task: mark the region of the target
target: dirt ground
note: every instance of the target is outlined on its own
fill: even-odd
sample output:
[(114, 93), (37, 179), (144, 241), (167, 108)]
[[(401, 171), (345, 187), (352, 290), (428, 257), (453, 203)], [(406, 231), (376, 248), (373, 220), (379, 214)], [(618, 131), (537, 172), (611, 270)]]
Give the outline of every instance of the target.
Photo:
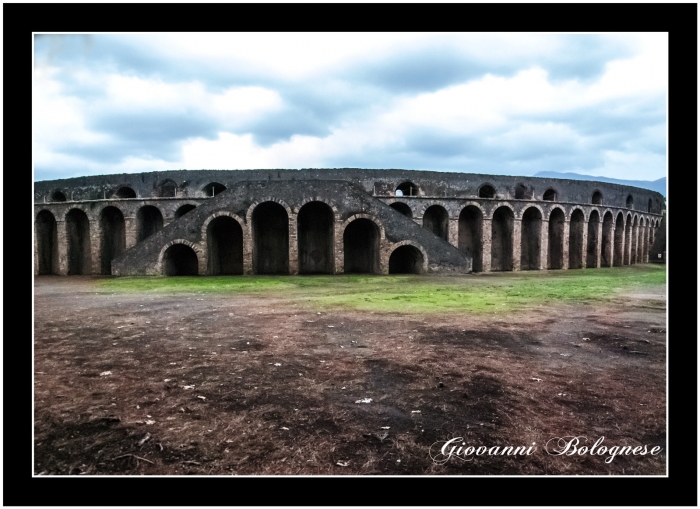
[[(582, 474), (666, 474), (666, 286), (646, 288), (643, 294), (623, 294), (612, 303), (535, 307), (521, 312), (469, 314), (397, 314), (315, 310), (275, 295), (107, 293), (99, 287), (99, 277), (35, 277), (34, 474), (156, 474), (417, 475)], [(604, 446), (662, 446), (660, 455), (617, 456), (606, 464), (607, 455), (550, 455), (544, 448), (549, 439), (567, 436), (587, 437), (587, 446), (604, 436)], [(483, 455), (452, 457), (441, 465), (430, 459), (443, 443), (460, 436), (459, 446), (534, 446), (532, 455)]]

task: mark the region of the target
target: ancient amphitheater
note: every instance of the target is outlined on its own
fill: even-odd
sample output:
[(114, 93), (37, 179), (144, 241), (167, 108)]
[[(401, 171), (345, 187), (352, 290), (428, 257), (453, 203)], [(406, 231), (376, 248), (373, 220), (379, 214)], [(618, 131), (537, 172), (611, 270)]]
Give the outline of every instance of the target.
[(399, 170), (313, 169), (305, 170), (190, 170), (97, 176), (34, 182), (35, 236), (35, 274), (190, 275), (248, 274), (439, 273), (600, 268), (647, 262), (663, 216), (664, 200), (659, 193), (635, 187), (589, 181)]

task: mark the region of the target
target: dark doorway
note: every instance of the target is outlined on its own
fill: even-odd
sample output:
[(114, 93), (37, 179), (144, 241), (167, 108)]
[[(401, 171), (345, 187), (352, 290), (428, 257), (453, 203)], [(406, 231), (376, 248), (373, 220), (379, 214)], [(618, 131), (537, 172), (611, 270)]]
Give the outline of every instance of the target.
[(524, 213), (522, 217), (521, 228), (521, 270), (539, 270), (540, 266), (542, 213), (535, 207), (530, 207)]
[(424, 258), (422, 252), (414, 246), (408, 245), (398, 247), (392, 253), (389, 260), (389, 274), (419, 274), (423, 272), (423, 266)]
[(159, 185), (158, 190), (158, 197), (176, 197), (177, 185), (174, 181), (170, 180), (165, 180)]
[(515, 188), (515, 199), (525, 199), (529, 198), (527, 188), (525, 185), (521, 184), (517, 184)]
[(598, 234), (600, 222), (600, 217), (598, 212), (594, 210), (591, 212), (587, 228), (587, 238), (586, 261), (586, 268), (596, 268), (597, 264), (597, 255), (599, 244)]
[(599, 191), (595, 191), (592, 196), (592, 204), (599, 205), (603, 204), (602, 203), (602, 195)]
[(446, 241), (448, 240), (449, 217), (447, 211), (441, 205), (431, 205), (425, 212), (423, 216), (423, 227), (432, 232), (432, 233)]
[(79, 209), (72, 209), (66, 216), (67, 252), (68, 258), (68, 275), (89, 274), (91, 269), (91, 248), (89, 226), (89, 221), (85, 212)]
[(481, 210), (477, 207), (471, 205), (462, 209), (458, 222), (458, 249), (472, 259), (472, 272), (480, 272), (483, 270), (482, 263), (482, 234), (483, 216)]
[(129, 198), (135, 198), (137, 197), (136, 193), (132, 188), (124, 186), (117, 189), (118, 190), (114, 193), (114, 197), (122, 199)]
[(406, 204), (401, 202), (395, 202), (391, 204), (390, 205), (390, 206), (405, 216), (409, 218), (412, 218), (412, 211), (410, 207)]
[(148, 205), (140, 208), (137, 214), (137, 241), (141, 241), (159, 231), (163, 228), (163, 217), (161, 212), (157, 207)]
[(346, 227), (343, 235), (344, 251), (344, 273), (380, 273), (379, 248), (380, 234), (378, 226), (371, 220), (365, 218), (361, 218), (353, 221)]
[(555, 190), (550, 188), (550, 189), (546, 190), (544, 194), (543, 195), (543, 200), (546, 201), (556, 201), (557, 194)]
[(396, 190), (397, 191), (396, 196), (418, 196), (419, 192), (419, 188), (411, 182), (404, 182), (398, 186)]
[(289, 274), (289, 220), (287, 212), (283, 206), (275, 202), (265, 202), (256, 207), (252, 215), (253, 241), (253, 269), (255, 274)]
[(64, 193), (60, 191), (55, 191), (51, 196), (51, 200), (55, 202), (64, 202), (66, 201), (66, 197)]
[(190, 247), (184, 244), (174, 244), (167, 249), (163, 257), (163, 274), (167, 276), (189, 276), (198, 275), (198, 260), (195, 251)]
[(628, 208), (632, 208), (633, 206), (633, 199), (632, 195), (628, 195), (627, 199), (626, 200), (626, 207)]
[(495, 190), (493, 186), (486, 184), (487, 185), (483, 185), (479, 188), (478, 195), (481, 198), (486, 198), (490, 199), (495, 197)]
[(111, 261), (125, 251), (125, 223), (123, 214), (118, 208), (110, 206), (103, 209), (100, 216), (101, 238), (100, 254), (101, 262), (101, 274), (106, 275), (111, 275)]
[(492, 221), (492, 238), (491, 271), (509, 271), (513, 270), (513, 224), (514, 216), (512, 210), (507, 207), (499, 207), (494, 213)]
[(549, 262), (549, 269), (562, 269), (564, 261), (563, 257), (564, 237), (564, 229), (565, 217), (564, 212), (560, 209), (557, 208), (551, 211), (549, 221), (548, 230), (549, 250), (548, 248)]
[(298, 231), (299, 274), (333, 274), (333, 268), (334, 216), (332, 208), (323, 202), (316, 201), (305, 204), (300, 210), (297, 217)]
[(203, 190), (205, 196), (211, 197), (216, 195), (225, 190), (226, 188), (224, 185), (216, 182), (212, 182), (204, 187)]
[(570, 220), (569, 243), (569, 258), (568, 263), (569, 269), (579, 269), (583, 267), (583, 237), (585, 217), (583, 213), (580, 209), (576, 209), (572, 213)]
[(243, 231), (238, 221), (228, 216), (219, 216), (212, 220), (207, 227), (208, 265), (208, 270), (211, 275), (224, 275), (243, 274)]
[(191, 204), (185, 204), (187, 205), (183, 205), (177, 209), (174, 215), (174, 218), (177, 219), (188, 213), (196, 208), (196, 206)]
[(53, 214), (47, 210), (43, 210), (37, 215), (36, 224), (35, 222), (38, 260), (38, 271), (40, 275), (55, 274), (59, 274), (58, 257), (57, 222)]

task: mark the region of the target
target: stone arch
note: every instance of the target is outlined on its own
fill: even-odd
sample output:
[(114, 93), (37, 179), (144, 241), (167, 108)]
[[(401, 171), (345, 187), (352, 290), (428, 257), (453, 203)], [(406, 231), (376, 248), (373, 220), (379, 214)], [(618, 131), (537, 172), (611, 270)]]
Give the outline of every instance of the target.
[(396, 210), (403, 215), (409, 218), (413, 218), (413, 213), (410, 206), (403, 202), (396, 201), (389, 204), (389, 206)]
[(479, 198), (493, 199), (496, 198), (496, 189), (492, 184), (488, 183), (483, 183), (478, 189), (477, 194)]
[(633, 208), (634, 204), (634, 200), (632, 195), (630, 194), (629, 194), (626, 199), (626, 208), (629, 209)]
[(256, 205), (251, 213), (251, 221), (253, 248), (253, 270), (255, 274), (289, 274), (289, 221), (291, 216), (288, 206), (286, 208), (277, 201), (265, 201)]
[(137, 194), (133, 188), (129, 186), (124, 185), (117, 188), (113, 193), (112, 198), (123, 199), (133, 198), (137, 198)]
[(539, 270), (541, 266), (541, 233), (543, 214), (540, 207), (530, 206), (525, 209), (522, 215), (521, 230), (521, 270)]
[(396, 187), (395, 194), (397, 196), (405, 196), (409, 197), (414, 196), (418, 196), (422, 194), (419, 187), (410, 181), (404, 181)]
[(513, 270), (513, 235), (514, 213), (512, 207), (506, 205), (502, 205), (495, 210), (492, 217), (492, 226), (491, 265), (491, 271), (509, 271)]
[(589, 215), (587, 229), (586, 261), (585, 262), (587, 268), (597, 268), (597, 258), (599, 239), (599, 235), (600, 215), (597, 209), (593, 209)]
[(66, 235), (67, 241), (68, 271), (68, 275), (87, 274), (91, 274), (91, 255), (90, 224), (86, 213), (82, 210), (78, 208), (73, 208), (67, 212), (65, 219)]
[(202, 191), (205, 197), (212, 197), (227, 189), (225, 185), (218, 182), (211, 182), (202, 187)]
[(516, 213), (515, 208), (512, 204), (506, 201), (500, 201), (492, 204), (491, 210), (490, 212), (490, 216), (492, 220), (495, 213), (495, 212), (498, 208), (505, 207), (509, 209), (513, 215), (514, 218), (517, 217)]
[(201, 250), (197, 245), (184, 239), (176, 239), (165, 244), (161, 250), (158, 263), (163, 275), (168, 276), (195, 276), (199, 274), (199, 261), (197, 253)]
[(357, 213), (347, 218), (342, 224), (340, 228), (340, 231), (344, 232), (348, 225), (357, 219), (368, 219), (377, 225), (379, 229), (380, 238), (380, 242), (384, 242), (386, 238), (385, 233), (385, 229), (382, 221), (378, 218), (371, 214), (365, 213)]
[(653, 202), (651, 198), (650, 197), (648, 201), (647, 212), (650, 213), (651, 213), (653, 208)]
[(566, 211), (563, 207), (564, 206), (556, 205), (550, 208), (548, 213), (546, 216), (546, 220), (550, 220), (549, 219), (551, 215), (554, 211), (559, 210), (565, 217), (567, 216)]
[(57, 222), (53, 213), (48, 210), (44, 209), (37, 214), (35, 223), (38, 275), (59, 274), (58, 249)]
[(445, 241), (448, 241), (449, 229), (449, 215), (445, 207), (439, 204), (435, 204), (428, 207), (423, 214), (423, 227)]
[(188, 204), (184, 204), (177, 208), (174, 214), (174, 218), (177, 219), (188, 213), (195, 209), (197, 205), (190, 203), (186, 203)]
[(171, 179), (166, 179), (158, 184), (157, 189), (157, 196), (163, 198), (176, 197), (178, 187), (175, 181)]
[(521, 207), (519, 211), (515, 211), (514, 208), (515, 217), (521, 219), (526, 211), (530, 208), (536, 208), (540, 213), (542, 218), (546, 218), (545, 210), (539, 205), (535, 203), (528, 203)]
[(614, 245), (613, 266), (619, 266), (623, 265), (624, 256), (623, 255), (624, 250), (625, 228), (625, 222), (624, 213), (620, 211), (617, 215), (615, 220), (614, 235)]
[(121, 210), (114, 206), (107, 206), (102, 209), (100, 213), (100, 273), (104, 275), (111, 275), (111, 265), (113, 260), (126, 250), (126, 233), (124, 216)]
[(459, 250), (472, 259), (472, 272), (479, 272), (483, 271), (482, 260), (483, 253), (482, 238), (484, 212), (482, 208), (470, 203), (461, 209), (458, 221), (458, 246)]
[(160, 209), (153, 205), (147, 205), (140, 207), (137, 213), (137, 243), (160, 231), (163, 227), (163, 215)]
[(51, 198), (50, 198), (52, 202), (65, 202), (66, 200), (66, 195), (60, 190), (56, 190), (51, 194)]
[(562, 269), (564, 266), (564, 237), (565, 215), (563, 209), (559, 207), (555, 207), (550, 212), (548, 220), (548, 269)]
[(602, 237), (601, 242), (601, 266), (606, 267), (610, 267), (613, 265), (614, 251), (614, 241), (615, 239), (613, 213), (608, 208), (603, 215)]
[(207, 252), (207, 272), (211, 275), (226, 275), (243, 274), (244, 260), (244, 232), (242, 222), (235, 214), (225, 211), (221, 211), (210, 216), (202, 226), (203, 236), (206, 240)]
[(297, 216), (297, 226), (299, 274), (334, 274), (334, 238), (335, 214), (333, 208), (325, 202), (320, 200), (310, 200), (300, 207)]
[(585, 216), (583, 210), (577, 207), (572, 210), (569, 222), (569, 256), (568, 265), (569, 269), (578, 269), (582, 268), (584, 263), (583, 256), (583, 243)]
[(549, 187), (543, 194), (543, 196), (542, 200), (545, 201), (557, 201), (557, 197), (558, 195), (557, 191), (553, 188)]
[(405, 241), (393, 246), (393, 250), (389, 258), (389, 274), (420, 274), (427, 271), (428, 258), (425, 250), (409, 241)]
[(530, 199), (532, 196), (532, 192), (528, 188), (528, 187), (521, 183), (517, 183), (515, 187), (514, 192), (514, 199)]
[(592, 204), (597, 205), (602, 205), (603, 201), (603, 197), (602, 193), (598, 190), (596, 189), (592, 195), (591, 202)]
[(347, 223), (343, 231), (344, 265), (344, 273), (381, 273), (380, 260), (380, 249), (383, 233), (379, 225), (371, 219), (364, 217), (359, 217)]
[(273, 202), (278, 204), (282, 206), (285, 210), (290, 218), (294, 215), (292, 208), (284, 201), (275, 197), (267, 196), (255, 201), (251, 203), (246, 212), (246, 222), (248, 225), (252, 225), (252, 218), (253, 212), (257, 206), (263, 203), (269, 202)]

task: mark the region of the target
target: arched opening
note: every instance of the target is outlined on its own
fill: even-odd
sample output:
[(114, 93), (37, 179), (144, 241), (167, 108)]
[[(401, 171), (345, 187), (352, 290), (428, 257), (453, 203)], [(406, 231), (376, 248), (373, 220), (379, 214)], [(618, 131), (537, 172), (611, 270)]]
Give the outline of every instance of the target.
[(407, 196), (409, 197), (414, 196), (418, 196), (419, 192), (419, 188), (411, 182), (407, 181), (400, 184), (396, 189), (396, 196)]
[(647, 212), (650, 213), (652, 212), (653, 204), (653, 202), (651, 198), (648, 201), (648, 203)]
[(410, 207), (406, 204), (401, 202), (395, 202), (391, 204), (390, 205), (390, 206), (405, 216), (409, 218), (412, 218), (412, 211)]
[(569, 256), (568, 265), (569, 269), (579, 269), (583, 267), (583, 240), (584, 224), (585, 218), (583, 213), (580, 209), (576, 209), (572, 213), (570, 220), (569, 239)]
[(624, 247), (623, 243), (625, 235), (624, 234), (625, 232), (624, 217), (622, 213), (619, 213), (617, 217), (615, 222), (614, 241), (614, 247), (613, 266), (619, 266), (623, 265), (623, 255)]
[(171, 197), (176, 197), (177, 185), (173, 180), (168, 179), (160, 183), (158, 187), (158, 196), (166, 198)]
[(333, 248), (334, 242), (334, 213), (330, 206), (320, 201), (314, 201), (306, 204), (301, 208), (297, 216), (299, 269), (299, 274), (332, 274), (334, 266)]
[(490, 199), (494, 198), (496, 193), (494, 187), (488, 184), (485, 184), (480, 187), (478, 192), (478, 196), (481, 198), (488, 198)]
[(492, 221), (492, 235), (491, 268), (492, 271), (511, 271), (513, 268), (513, 241), (512, 243), (514, 214), (510, 208), (504, 206), (498, 208), (494, 213)]
[(187, 205), (183, 205), (177, 209), (174, 215), (174, 218), (177, 219), (188, 213), (196, 208), (196, 206), (191, 204), (185, 204)]
[(482, 234), (483, 216), (481, 210), (477, 207), (471, 205), (462, 209), (459, 217), (458, 228), (458, 248), (469, 257), (472, 257), (472, 272), (480, 272), (483, 270), (482, 263)]
[(549, 263), (549, 269), (562, 269), (564, 261), (563, 255), (564, 249), (564, 230), (565, 216), (563, 211), (558, 208), (554, 208), (550, 214), (548, 228), (549, 247), (548, 251)]
[(599, 191), (595, 191), (592, 196), (591, 204), (600, 205), (602, 204), (602, 195)]
[(100, 216), (101, 242), (100, 250), (101, 270), (101, 274), (106, 275), (111, 275), (111, 264), (112, 260), (124, 252), (126, 244), (125, 239), (125, 221), (122, 212), (116, 207), (110, 206), (103, 209)]
[(601, 252), (601, 267), (611, 267), (613, 264), (614, 252), (613, 247), (614, 233), (613, 228), (614, 226), (612, 212), (607, 212), (604, 216), (603, 220)]
[(163, 228), (163, 217), (161, 211), (157, 207), (148, 205), (140, 208), (137, 213), (137, 241), (141, 241), (159, 231)]
[(515, 188), (515, 199), (527, 199), (530, 197), (526, 186), (522, 184), (517, 184)]
[(53, 214), (47, 210), (42, 210), (37, 216), (35, 224), (38, 262), (38, 274), (59, 274), (58, 255), (57, 223)]
[(419, 274), (423, 272), (423, 266), (424, 258), (422, 252), (414, 246), (408, 245), (397, 247), (392, 253), (389, 260), (389, 274)]
[(207, 227), (208, 270), (210, 275), (222, 275), (243, 274), (243, 232), (239, 222), (229, 216), (219, 216), (212, 220)]
[(196, 253), (191, 247), (184, 244), (174, 244), (165, 251), (163, 258), (163, 274), (166, 276), (194, 276), (198, 275), (198, 259)]
[(598, 235), (600, 220), (599, 212), (595, 210), (590, 213), (587, 229), (586, 263), (586, 268), (597, 268), (597, 253), (599, 240)]
[(113, 196), (120, 199), (135, 198), (137, 197), (136, 192), (130, 187), (124, 186), (117, 189)]
[(629, 209), (633, 207), (633, 199), (632, 195), (628, 195), (627, 199), (626, 200), (626, 207)]
[(211, 197), (216, 195), (220, 193), (226, 189), (225, 185), (215, 182), (213, 182), (206, 185), (203, 189), (204, 195)]
[(623, 257), (623, 265), (630, 265), (630, 258), (632, 242), (632, 216), (628, 215), (625, 222), (624, 231), (625, 237)]
[(380, 268), (379, 252), (380, 246), (380, 232), (378, 226), (371, 220), (364, 218), (360, 218), (353, 221), (346, 227), (343, 235), (344, 255), (344, 273), (380, 273)]
[(87, 215), (81, 209), (72, 209), (66, 216), (67, 253), (68, 259), (68, 275), (89, 274), (91, 267), (91, 249), (89, 227), (89, 221)]
[(286, 209), (277, 202), (265, 202), (258, 205), (253, 212), (252, 217), (253, 241), (253, 271), (257, 274), (289, 274), (289, 219)]
[(56, 202), (65, 202), (66, 200), (66, 195), (61, 191), (56, 190), (58, 191), (53, 192), (51, 196), (51, 201)]
[(448, 239), (449, 218), (446, 209), (439, 205), (432, 205), (424, 212), (423, 219), (423, 227), (430, 231), (447, 242)]
[(556, 191), (554, 189), (550, 188), (545, 191), (543, 195), (543, 200), (546, 201), (556, 201), (557, 195)]
[(541, 231), (542, 215), (539, 209), (535, 207), (530, 207), (524, 213), (522, 217), (521, 228), (521, 270), (539, 270), (541, 262), (540, 258), (541, 246)]

